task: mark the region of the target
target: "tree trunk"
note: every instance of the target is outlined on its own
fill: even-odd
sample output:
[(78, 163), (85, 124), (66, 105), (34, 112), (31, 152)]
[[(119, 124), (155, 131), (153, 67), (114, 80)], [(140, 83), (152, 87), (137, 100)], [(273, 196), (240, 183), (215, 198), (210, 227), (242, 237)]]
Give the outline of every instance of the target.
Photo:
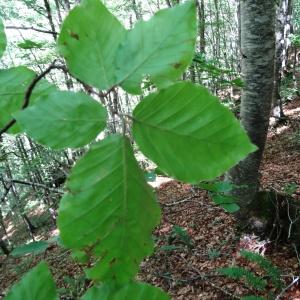
[(205, 43), (206, 45), (205, 36), (205, 15), (204, 4), (204, 0), (199, 0), (201, 1), (197, 1), (197, 8), (199, 27), (199, 38), (200, 36), (199, 43), (199, 49), (201, 53), (205, 53)]
[(274, 85), (273, 106), (274, 110), (273, 112), (275, 117), (283, 118), (284, 116), (282, 104), (282, 100), (280, 94), (280, 88), (282, 76), (283, 71), (286, 69), (286, 64), (288, 52), (288, 48), (289, 46), (287, 42), (288, 40), (288, 35), (290, 34), (291, 28), (290, 20), (291, 20), (291, 0), (281, 0), (278, 7), (277, 11), (276, 26), (276, 41), (275, 64), (275, 76)]
[(275, 0), (245, 0), (241, 2), (241, 48), (243, 56), (242, 65), (242, 69), (245, 85), (242, 96), (241, 103), (241, 122), (248, 134), (251, 140), (259, 148), (256, 152), (251, 154), (244, 160), (235, 167), (230, 170), (228, 174), (228, 179), (239, 187), (233, 192), (239, 201), (241, 208), (236, 217), (241, 221), (247, 220), (247, 207), (254, 198), (259, 186), (259, 169), (266, 140), (267, 133), (271, 108), (274, 79), (275, 30)]
[(9, 255), (10, 253), (10, 251), (7, 246), (3, 239), (0, 239), (0, 247), (3, 252), (5, 255)]

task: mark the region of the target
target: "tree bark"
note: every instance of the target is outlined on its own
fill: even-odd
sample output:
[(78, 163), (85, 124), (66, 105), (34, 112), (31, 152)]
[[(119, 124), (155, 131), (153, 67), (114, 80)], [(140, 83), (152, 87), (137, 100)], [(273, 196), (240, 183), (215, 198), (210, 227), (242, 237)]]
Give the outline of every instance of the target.
[(4, 254), (8, 256), (10, 253), (10, 251), (7, 246), (5, 242), (3, 241), (5, 240), (0, 239), (0, 247)]
[(286, 69), (288, 50), (288, 36), (291, 31), (291, 0), (280, 0), (277, 10), (276, 27), (276, 41), (275, 64), (275, 78), (274, 83), (273, 106), (274, 110), (273, 112), (276, 117), (283, 118), (284, 116), (282, 104), (282, 100), (280, 94), (280, 89), (283, 71)]
[(243, 77), (245, 84), (241, 101), (241, 123), (246, 130), (252, 142), (259, 147), (257, 151), (251, 154), (244, 160), (235, 167), (230, 170), (228, 174), (228, 179), (238, 186), (233, 193), (238, 199), (241, 208), (236, 217), (241, 221), (247, 220), (247, 207), (254, 198), (259, 186), (259, 169), (266, 140), (272, 101), (274, 78), (275, 31), (275, 0), (243, 0), (241, 3), (241, 50), (243, 55), (242, 66)]

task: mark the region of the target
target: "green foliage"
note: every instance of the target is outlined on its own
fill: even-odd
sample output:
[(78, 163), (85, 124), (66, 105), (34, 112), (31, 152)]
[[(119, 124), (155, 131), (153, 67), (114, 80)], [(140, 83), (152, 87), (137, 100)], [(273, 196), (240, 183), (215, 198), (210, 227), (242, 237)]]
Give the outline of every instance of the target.
[(88, 291), (82, 300), (93, 300), (97, 299), (106, 300), (133, 300), (133, 296), (135, 300), (167, 300), (170, 298), (166, 294), (162, 293), (160, 289), (154, 287), (147, 284), (141, 283), (137, 283), (133, 282), (126, 285), (123, 288), (116, 292), (114, 292), (114, 288), (112, 286), (105, 284), (99, 287), (94, 287)]
[(182, 243), (190, 248), (194, 247), (193, 246), (192, 240), (187, 231), (183, 228), (179, 226), (175, 225), (172, 228), (171, 235), (170, 233), (169, 239), (170, 241), (176, 239), (177, 239)]
[(27, 39), (26, 38), (23, 42), (19, 43), (18, 42), (18, 47), (22, 49), (28, 50), (29, 49), (41, 49), (44, 45), (45, 44), (41, 42), (37, 42)]
[(46, 96), (43, 100), (23, 111), (16, 113), (15, 117), (22, 129), (37, 141), (54, 149), (73, 148), (77, 148), (85, 145), (95, 139), (98, 133), (105, 127), (106, 119), (106, 112), (102, 105), (83, 93), (76, 93), (64, 91), (57, 91)]
[(227, 69), (220, 68), (216, 66), (215, 67), (215, 62), (213, 61), (208, 60), (203, 53), (196, 53), (193, 59), (194, 65), (202, 72), (206, 72), (207, 76), (214, 79), (214, 78), (218, 78), (218, 82), (223, 86), (234, 86), (240, 88), (244, 87), (244, 83), (241, 78), (238, 77), (234, 79), (230, 80), (225, 79), (222, 77), (227, 76), (233, 78), (231, 77), (236, 77), (237, 75), (234, 71)]
[(5, 51), (7, 42), (6, 37), (6, 35), (4, 29), (4, 25), (0, 17), (0, 58), (2, 57)]
[(216, 203), (215, 204), (219, 205), (226, 211), (230, 213), (232, 213), (236, 212), (240, 209), (239, 205), (235, 203), (236, 201), (237, 200), (233, 197), (229, 195), (219, 194), (213, 194), (212, 196), (212, 200)]
[(250, 143), (248, 136), (230, 111), (220, 104), (216, 97), (212, 96), (205, 88), (187, 82), (183, 82), (147, 96), (138, 104), (133, 113), (133, 135), (141, 151), (158, 165), (163, 172), (179, 180), (195, 184), (202, 180), (208, 180), (220, 175), (233, 166), (245, 156), (257, 148)]
[(266, 300), (264, 299), (266, 298), (262, 297), (252, 295), (250, 296), (245, 296), (240, 299), (242, 300)]
[(158, 222), (160, 213), (152, 191), (145, 181), (144, 175), (134, 157), (129, 141), (124, 137), (117, 135), (113, 135), (94, 145), (91, 149), (76, 165), (72, 171), (66, 186), (71, 191), (61, 200), (58, 223), (62, 240), (66, 246), (75, 249), (92, 249), (92, 253), (101, 258), (93, 269), (89, 270), (88, 274), (93, 279), (105, 281), (114, 279), (122, 283), (127, 282), (137, 273), (139, 264), (143, 257), (150, 254), (153, 248), (151, 233)]
[[(0, 70), (0, 95), (1, 99), (0, 104), (0, 109), (1, 113), (0, 118), (0, 129), (9, 121), (13, 118), (13, 114), (20, 110), (24, 101), (25, 94), (28, 87), (35, 76), (35, 73), (31, 70), (22, 66), (17, 67), (5, 70)], [(43, 80), (39, 82), (34, 90), (30, 100), (31, 105), (37, 102), (37, 101), (45, 96), (47, 96), (52, 92), (56, 90), (56, 87)], [(16, 133), (20, 131), (20, 128), (18, 124), (15, 124), (10, 131), (12, 133)]]
[(233, 190), (234, 186), (232, 183), (224, 181), (219, 181), (215, 180), (217, 181), (207, 182), (202, 182), (197, 184), (197, 186), (208, 191), (215, 193), (224, 193), (229, 192)]
[(15, 248), (11, 253), (11, 255), (16, 257), (21, 256), (23, 256), (27, 254), (33, 254), (35, 255), (43, 253), (49, 247), (49, 243), (48, 243), (45, 241), (40, 241), (36, 242), (32, 242), (28, 244), (23, 245)]
[(68, 66), (72, 74), (76, 77), (87, 83), (100, 89), (107, 89), (117, 83), (115, 61), (118, 48), (126, 33), (125, 29), (122, 25), (106, 8), (99, 0), (84, 0), (80, 5), (72, 10), (64, 21), (58, 41), (59, 52), (65, 57)]
[(298, 92), (298, 90), (294, 85), (294, 81), (292, 72), (289, 72), (283, 77), (281, 81), (280, 92), (280, 97), (281, 97), (283, 102), (290, 101), (293, 99), (294, 99)]
[(51, 246), (55, 244), (61, 245), (59, 244), (61, 244), (59, 236), (55, 236), (48, 240), (35, 241), (27, 244), (26, 244), (16, 247), (11, 253), (12, 256), (16, 257), (23, 256), (29, 254), (36, 255), (40, 254), (44, 252)]
[(227, 194), (225, 194), (231, 192), (234, 187), (234, 185), (228, 182), (222, 181), (215, 181), (211, 182), (201, 182), (196, 185), (201, 188), (210, 192), (210, 195), (212, 199), (217, 205), (221, 206), (224, 210), (228, 212), (233, 213), (239, 210), (239, 206), (235, 203), (236, 199), (232, 196)]
[[(85, 83), (100, 89), (109, 89), (117, 84), (132, 94), (140, 94), (143, 78), (152, 81), (159, 90), (143, 99), (136, 107), (132, 116), (118, 116), (129, 126), (133, 123), (133, 136), (142, 152), (156, 163), (162, 171), (184, 182), (197, 183), (202, 180), (210, 180), (226, 171), (251, 152), (256, 150), (232, 113), (204, 88), (190, 83), (173, 83), (181, 76), (193, 57), (196, 34), (196, 14), (194, 1), (161, 11), (148, 21), (139, 21), (132, 30), (127, 31), (99, 0), (83, 0), (81, 4), (70, 12), (63, 24), (58, 43), (59, 50), (65, 58), (72, 74)], [(63, 245), (72, 250), (74, 258), (90, 267), (84, 271), (96, 285), (83, 296), (83, 300), (98, 299), (127, 300), (165, 300), (170, 298), (159, 289), (145, 284), (133, 282), (141, 261), (153, 251), (152, 231), (159, 222), (160, 210), (154, 194), (136, 160), (131, 143), (123, 131), (123, 136), (114, 134), (92, 145), (89, 150), (76, 164), (71, 172), (66, 185), (67, 192), (62, 198), (59, 209), (58, 224)], [(60, 92), (44, 81), (35, 89), (30, 101), (31, 106), (20, 112), (25, 93), (36, 74), (27, 68), (21, 67), (0, 72), (1, 114), (1, 127), (15, 115), (18, 124), (36, 140), (55, 149), (83, 146), (93, 141), (104, 127), (106, 114), (100, 104), (80, 93)], [(27, 275), (12, 292), (19, 297), (25, 290), (32, 300), (38, 299), (49, 300), (56, 299), (53, 282), (45, 264), (41, 264)], [(192, 243), (186, 231), (179, 227), (174, 227), (172, 233), (184, 243), (191, 247)], [(244, 272), (242, 276), (259, 286), (261, 282), (249, 273)], [(222, 205), (232, 205), (223, 199)], [(21, 299), (14, 297), (7, 300)], [(224, 186), (218, 189), (226, 190)]]
[(117, 74), (118, 82), (122, 82), (121, 86), (127, 91), (134, 94), (141, 94), (140, 84), (145, 75), (149, 75), (153, 83), (160, 88), (166, 87), (179, 78), (186, 68), (191, 62), (193, 57), (196, 33), (197, 29), (196, 24), (195, 1), (188, 1), (184, 4), (170, 9), (161, 10), (152, 18), (148, 21), (141, 21), (136, 24), (133, 30), (129, 31), (125, 39), (121, 44), (117, 58), (117, 64), (118, 70)]
[(280, 279), (281, 273), (280, 269), (274, 266), (271, 262), (266, 259), (261, 255), (248, 251), (243, 250), (240, 252), (243, 257), (252, 262), (254, 262), (260, 266), (266, 273), (270, 278), (271, 281), (275, 287), (279, 289), (282, 288), (282, 283)]
[(295, 47), (299, 47), (300, 45), (300, 35), (296, 34), (290, 34), (289, 37), (290, 40), (292, 45)]
[(74, 277), (66, 276), (64, 276), (63, 281), (63, 288), (58, 289), (58, 292), (60, 296), (61, 297), (69, 299), (78, 299), (83, 293), (86, 287), (86, 277), (83, 275), (75, 275)]
[(246, 268), (236, 267), (230, 267), (228, 268), (224, 268), (217, 270), (222, 274), (228, 276), (229, 278), (236, 279), (241, 279), (245, 278), (246, 282), (251, 286), (259, 290), (263, 290), (266, 287), (267, 283), (265, 280), (258, 277), (251, 272), (245, 269)]
[(208, 256), (210, 260), (214, 260), (216, 258), (220, 257), (221, 253), (219, 250), (213, 249), (209, 249), (208, 252)]
[[(251, 262), (255, 263), (263, 269), (266, 274), (266, 278), (270, 279), (270, 283), (277, 289), (280, 290), (283, 288), (283, 284), (281, 280), (281, 271), (276, 267), (269, 261), (261, 255), (259, 254), (244, 250), (240, 251), (241, 256)], [(231, 278), (239, 280), (241, 279), (245, 279), (248, 285), (251, 286), (260, 291), (265, 289), (268, 283), (266, 279), (261, 278), (257, 276), (252, 272), (243, 267), (230, 267), (226, 268), (218, 269), (218, 272)], [(242, 298), (243, 299), (255, 300), (256, 299), (265, 299), (260, 297), (252, 296), (247, 296)]]
[(23, 279), (13, 287), (9, 293), (5, 298), (5, 300), (42, 300), (40, 299), (47, 300), (58, 300), (55, 285), (51, 274), (49, 270), (47, 265), (43, 262), (42, 262), (23, 277)]
[[(290, 182), (292, 183), (287, 183), (284, 187), (284, 192), (289, 195), (291, 196), (292, 195), (297, 191), (298, 187), (298, 185), (294, 182)], [(300, 133), (299, 136), (300, 138)]]

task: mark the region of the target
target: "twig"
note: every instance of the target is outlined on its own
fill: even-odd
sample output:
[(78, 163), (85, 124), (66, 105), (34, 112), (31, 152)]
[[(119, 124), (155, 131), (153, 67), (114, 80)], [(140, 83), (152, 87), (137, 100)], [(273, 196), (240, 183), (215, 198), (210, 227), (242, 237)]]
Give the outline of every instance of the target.
[(292, 228), (293, 224), (297, 222), (299, 218), (300, 217), (297, 217), (293, 220), (290, 215), (290, 210), (289, 199), (286, 199), (287, 207), (287, 212), (290, 223), (289, 226), (288, 234), (288, 238), (292, 237), (291, 236)]
[(54, 31), (46, 30), (41, 29), (33, 27), (19, 26), (7, 26), (4, 28), (8, 29), (25, 30), (31, 30), (39, 32), (44, 33), (55, 35), (58, 35), (58, 33)]
[(294, 249), (298, 262), (299, 267), (300, 265), (300, 257), (298, 252), (297, 247), (294, 242), (292, 245)]
[(4, 182), (12, 184), (13, 183), (15, 183), (30, 186), (35, 187), (39, 187), (45, 189), (46, 189), (55, 193), (61, 194), (65, 194), (64, 193), (62, 190), (58, 189), (52, 188), (44, 184), (37, 183), (24, 181), (22, 180), (12, 179), (14, 180), (3, 180)]
[[(65, 69), (65, 67), (61, 65), (55, 65), (56, 61), (55, 59), (52, 64), (44, 71), (41, 74), (36, 76), (28, 87), (25, 94), (23, 104), (21, 108), (22, 110), (29, 106), (30, 98), (34, 89), (38, 82), (46, 76), (51, 70), (56, 69)], [(12, 119), (1, 129), (0, 130), (0, 136), (4, 133), (8, 131), (16, 122), (16, 119)]]
[(288, 286), (284, 288), (281, 292), (275, 299), (276, 300), (280, 300), (283, 296), (287, 290), (288, 290), (295, 284), (299, 281), (300, 277), (298, 276), (294, 278), (293, 279), (293, 280)]
[(164, 203), (160, 204), (163, 206), (167, 206), (168, 207), (176, 205), (187, 202), (194, 202), (199, 203), (199, 201), (195, 200), (192, 199), (199, 197), (196, 195), (192, 195), (194, 196), (191, 196), (187, 198), (177, 201), (170, 203)]

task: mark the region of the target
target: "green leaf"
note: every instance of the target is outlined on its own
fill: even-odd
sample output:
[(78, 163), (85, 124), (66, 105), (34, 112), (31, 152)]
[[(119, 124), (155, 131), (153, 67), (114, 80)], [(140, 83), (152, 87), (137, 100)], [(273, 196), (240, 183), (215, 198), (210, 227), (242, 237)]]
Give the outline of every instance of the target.
[(105, 300), (170, 300), (169, 296), (160, 289), (144, 283), (138, 283), (134, 282), (126, 285), (118, 290), (114, 289), (111, 285), (107, 284), (103, 284), (100, 286), (96, 286), (90, 289), (80, 300), (94, 300), (98, 299)]
[(237, 200), (233, 197), (229, 195), (219, 194), (215, 194), (214, 192), (211, 197), (212, 199), (216, 204), (221, 206), (224, 210), (230, 213), (232, 213), (236, 212), (240, 209), (239, 205), (235, 203), (236, 201)]
[(93, 145), (91, 149), (76, 165), (73, 169), (67, 184), (70, 193), (63, 197), (60, 206), (58, 221), (61, 237), (66, 247), (74, 249), (92, 251), (95, 255), (101, 258), (92, 269), (88, 270), (88, 277), (103, 281), (113, 279), (120, 283), (128, 282), (137, 272), (140, 261), (153, 251), (153, 242), (151, 236), (151, 232), (159, 221), (160, 211), (152, 190), (147, 184), (143, 173), (135, 159), (130, 143), (126, 138), (118, 135), (113, 135)]
[(236, 279), (240, 279), (245, 278), (245, 279), (249, 285), (255, 288), (255, 289), (262, 290), (266, 287), (267, 283), (266, 280), (263, 279), (257, 276), (252, 272), (247, 270), (247, 269), (240, 267), (227, 267), (229, 268), (224, 268), (218, 269), (218, 272), (229, 277), (230, 278)]
[(197, 186), (198, 186), (202, 189), (204, 189), (211, 192), (223, 193), (233, 191), (231, 190), (235, 187), (234, 186), (232, 183), (223, 181), (215, 181), (213, 182), (207, 182), (209, 183), (204, 182), (198, 183)]
[(72, 252), (72, 255), (71, 255), (74, 260), (78, 262), (83, 264), (88, 263), (89, 259), (89, 257), (85, 252), (77, 250), (76, 250)]
[(4, 25), (0, 17), (0, 58), (2, 57), (5, 51), (7, 44), (6, 33), (5, 35)]
[(98, 299), (105, 300), (111, 300), (115, 292), (115, 290), (112, 285), (105, 283), (99, 286), (94, 286), (87, 291), (81, 299), (82, 300), (94, 300)]
[(257, 149), (250, 141), (247, 135), (233, 114), (203, 87), (185, 82), (176, 84), (166, 89), (145, 97), (136, 107), (133, 114), (133, 135), (141, 151), (158, 165), (162, 171), (177, 179), (195, 184), (203, 180), (210, 180), (223, 173), (249, 154)]
[(21, 281), (14, 285), (10, 292), (5, 298), (5, 300), (42, 300), (40, 299), (47, 300), (56, 300), (58, 299), (54, 282), (51, 274), (46, 263), (42, 262), (34, 268), (23, 277)]
[[(0, 119), (0, 128), (6, 125), (9, 121), (13, 119), (13, 114), (21, 110), (24, 101), (24, 97), (27, 89), (30, 84), (35, 77), (35, 73), (31, 70), (25, 67), (19, 66), (21, 67), (17, 67), (5, 70), (0, 70), (0, 112), (1, 110)], [(37, 85), (34, 90), (30, 100), (30, 105), (34, 104), (45, 96), (57, 90), (55, 86), (50, 84), (45, 80), (41, 80)], [(16, 133), (20, 132), (20, 128), (17, 123), (8, 131), (11, 133)]]
[(15, 118), (24, 131), (37, 141), (54, 149), (71, 148), (75, 148), (83, 146), (95, 139), (98, 133), (105, 127), (106, 119), (106, 112), (102, 105), (83, 93), (77, 93), (65, 91), (58, 91), (53, 93), (35, 105), (30, 107), (25, 110), (15, 114)]
[(219, 205), (222, 204), (229, 204), (237, 202), (235, 201), (237, 200), (233, 197), (229, 195), (217, 194), (213, 194), (212, 197), (213, 201), (217, 204)]
[(242, 300), (267, 300), (263, 297), (255, 296), (256, 295), (252, 295), (248, 296), (245, 296), (240, 299)]
[(165, 87), (177, 80), (191, 62), (193, 57), (197, 30), (195, 6), (195, 1), (189, 1), (184, 4), (172, 8), (159, 11), (157, 14), (148, 21), (141, 21), (136, 24), (132, 31), (128, 32), (126, 39), (121, 43), (117, 58), (117, 65), (119, 69), (117, 74), (118, 80), (126, 91), (135, 94), (141, 94), (141, 81), (146, 76), (150, 76), (153, 83), (160, 88)]
[(45, 241), (36, 241), (38, 242), (33, 242), (17, 247), (12, 251), (11, 255), (15, 257), (27, 255), (25, 254), (32, 254), (37, 255), (42, 253), (51, 245)]
[(83, 0), (81, 4), (73, 9), (64, 21), (58, 41), (59, 52), (65, 57), (68, 67), (73, 75), (85, 82), (100, 89), (107, 89), (116, 84), (115, 67), (115, 56), (121, 40), (124, 38), (126, 31), (122, 25), (107, 9), (99, 0)]
[(26, 38), (23, 42), (19, 43), (18, 42), (18, 46), (19, 48), (27, 50), (28, 49), (39, 49), (43, 47), (44, 45), (45, 44), (41, 42), (37, 42), (27, 39)]
[(241, 250), (240, 252), (241, 256), (249, 260), (249, 261), (254, 262), (257, 264), (266, 271), (275, 287), (279, 288), (277, 289), (282, 289), (283, 285), (281, 279), (281, 270), (275, 266), (271, 262), (261, 255), (257, 253), (251, 252), (252, 251)]
[(130, 283), (115, 294), (112, 300), (147, 300), (170, 300), (169, 296), (160, 289), (144, 283)]
[(224, 203), (219, 205), (226, 211), (230, 213), (234, 213), (238, 211), (240, 208), (240, 206), (238, 204), (234, 203), (227, 203), (229, 204)]

